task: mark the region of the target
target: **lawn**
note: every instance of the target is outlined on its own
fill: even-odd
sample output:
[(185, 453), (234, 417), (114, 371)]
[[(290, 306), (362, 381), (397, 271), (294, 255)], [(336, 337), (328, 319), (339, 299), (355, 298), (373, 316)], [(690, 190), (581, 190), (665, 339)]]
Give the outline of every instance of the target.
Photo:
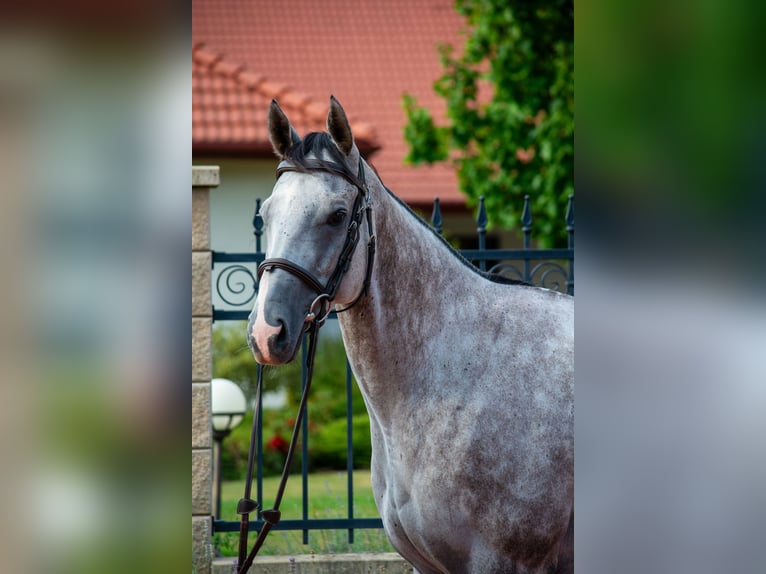
[[(390, 552), (394, 551), (381, 529), (356, 529), (354, 533), (354, 544), (349, 544), (347, 530), (313, 530), (309, 532), (309, 543), (304, 545), (301, 531), (282, 531), (272, 530), (259, 553), (261, 555), (289, 555), (294, 554), (362, 552)], [(347, 485), (347, 476), (345, 472), (317, 472), (309, 475), (309, 518), (344, 518), (348, 516), (348, 506), (346, 501)], [(369, 471), (357, 470), (354, 474), (354, 518), (374, 518), (379, 516), (372, 493)], [(300, 519), (302, 515), (302, 481), (300, 475), (294, 475), (289, 478), (281, 506), (282, 519)], [(243, 493), (244, 482), (223, 482), (222, 490), (221, 518), (228, 521), (238, 521), (240, 517), (236, 513), (236, 506)], [(238, 533), (219, 533), (214, 535), (214, 544), (223, 556), (237, 556)], [(279, 481), (278, 476), (263, 479), (264, 506), (268, 508), (273, 504)], [(256, 534), (251, 531), (249, 546), (254, 542)], [(257, 494), (253, 483), (253, 498)]]

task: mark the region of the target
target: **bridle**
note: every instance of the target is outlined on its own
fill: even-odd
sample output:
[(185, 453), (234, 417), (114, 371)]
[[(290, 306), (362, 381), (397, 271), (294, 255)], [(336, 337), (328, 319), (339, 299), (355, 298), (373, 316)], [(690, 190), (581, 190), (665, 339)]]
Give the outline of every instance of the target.
[(303, 161), (305, 167), (298, 167), (285, 160), (277, 166), (277, 181), (284, 172), (303, 172), (322, 171), (331, 173), (342, 177), (356, 187), (358, 191), (352, 210), (352, 217), (347, 229), (347, 235), (334, 270), (324, 286), (315, 275), (300, 265), (283, 258), (267, 258), (258, 266), (257, 275), (259, 282), (263, 273), (275, 269), (282, 269), (294, 275), (315, 291), (317, 296), (310, 306), (305, 322), (317, 320), (322, 324), (331, 311), (329, 303), (335, 296), (345, 273), (347, 272), (360, 237), (360, 228), (365, 214), (368, 227), (368, 238), (367, 269), (362, 290), (350, 305), (336, 312), (346, 311), (354, 306), (368, 290), (372, 273), (375, 251), (375, 239), (371, 214), (372, 207), (369, 189), (366, 184), (363, 161), (360, 156), (358, 174), (354, 176), (340, 164), (334, 162), (308, 159)]
[[(252, 564), (270, 529), (278, 524), (281, 518), (280, 506), (297, 442), (298, 433), (305, 411), (313, 373), (318, 331), (331, 311), (330, 305), (349, 266), (359, 240), (362, 219), (366, 216), (369, 236), (365, 279), (361, 291), (350, 305), (335, 312), (348, 311), (369, 291), (375, 252), (375, 237), (373, 231), (370, 193), (365, 181), (363, 162), (360, 156), (358, 175), (354, 176), (339, 163), (305, 159), (301, 168), (282, 160), (277, 169), (277, 179), (284, 173), (290, 171), (304, 172), (323, 171), (342, 176), (359, 190), (352, 211), (352, 217), (347, 229), (346, 238), (334, 270), (324, 286), (315, 275), (298, 264), (282, 258), (265, 259), (258, 267), (257, 275), (259, 282), (263, 273), (275, 269), (282, 269), (296, 276), (318, 294), (310, 306), (305, 321), (309, 342), (306, 358), (306, 381), (295, 422), (273, 508), (261, 512), (264, 523), (249, 554), (247, 552), (247, 542), (249, 526), (249, 513), (258, 511), (261, 504), (250, 498), (257, 441), (258, 409), (254, 413), (250, 442), (244, 497), (238, 502), (237, 513), (241, 515), (237, 570), (237, 574), (245, 574)], [(260, 404), (263, 384), (263, 366), (258, 364), (255, 405)]]

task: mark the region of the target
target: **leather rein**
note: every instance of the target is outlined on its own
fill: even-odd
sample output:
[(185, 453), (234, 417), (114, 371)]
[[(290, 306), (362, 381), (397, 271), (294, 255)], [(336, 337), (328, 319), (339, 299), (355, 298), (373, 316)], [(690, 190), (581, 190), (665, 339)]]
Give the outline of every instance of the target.
[[(369, 189), (366, 184), (363, 162), (360, 156), (358, 175), (354, 176), (338, 163), (313, 160), (304, 160), (305, 167), (299, 168), (283, 160), (277, 168), (277, 179), (284, 173), (290, 171), (302, 172), (323, 171), (342, 176), (359, 190), (352, 211), (352, 218), (347, 229), (346, 239), (333, 272), (325, 285), (312, 273), (301, 266), (286, 259), (278, 258), (265, 259), (258, 267), (257, 276), (259, 281), (264, 272), (281, 269), (293, 274), (316, 292), (317, 296), (311, 304), (305, 319), (309, 342), (306, 358), (307, 376), (285, 461), (273, 508), (260, 512), (264, 522), (251, 551), (247, 554), (247, 542), (249, 527), (249, 513), (258, 511), (260, 503), (250, 498), (257, 441), (258, 409), (255, 409), (251, 434), (244, 497), (238, 501), (237, 513), (241, 515), (237, 567), (236, 574), (244, 574), (248, 571), (271, 528), (277, 525), (282, 517), (279, 509), (289, 475), (289, 471), (297, 442), (298, 431), (305, 413), (308, 395), (312, 379), (318, 332), (331, 311), (330, 302), (334, 299), (344, 275), (348, 270), (359, 239), (362, 220), (366, 216), (368, 228), (368, 246), (366, 275), (362, 290), (350, 305), (335, 312), (346, 311), (353, 307), (369, 289), (375, 253), (375, 239), (371, 214), (371, 201)], [(261, 404), (263, 366), (258, 363), (255, 405)]]

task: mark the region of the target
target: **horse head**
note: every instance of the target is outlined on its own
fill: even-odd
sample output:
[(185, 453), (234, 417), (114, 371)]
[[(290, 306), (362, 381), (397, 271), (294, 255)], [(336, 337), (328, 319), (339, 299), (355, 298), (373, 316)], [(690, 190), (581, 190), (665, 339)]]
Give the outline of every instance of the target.
[(266, 243), (266, 259), (259, 267), (258, 294), (248, 322), (248, 342), (257, 361), (262, 364), (280, 365), (291, 361), (298, 350), (303, 333), (312, 320), (323, 320), (335, 304), (346, 305), (356, 300), (365, 285), (367, 259), (356, 248), (357, 243), (372, 236), (369, 211), (366, 216), (369, 225), (361, 225), (370, 201), (364, 178), (364, 167), (345, 112), (332, 96), (327, 121), (328, 133), (312, 133), (301, 139), (275, 100), (271, 102), (268, 119), (269, 138), (280, 162), (277, 172), (277, 180), (271, 195), (261, 207)]

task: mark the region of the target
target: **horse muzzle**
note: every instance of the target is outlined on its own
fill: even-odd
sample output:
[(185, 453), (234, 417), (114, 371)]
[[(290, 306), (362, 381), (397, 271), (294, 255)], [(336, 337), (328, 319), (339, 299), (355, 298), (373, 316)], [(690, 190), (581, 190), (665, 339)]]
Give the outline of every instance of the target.
[(280, 365), (290, 362), (297, 352), (298, 344), (295, 337), (291, 336), (290, 331), (281, 320), (276, 327), (269, 324), (261, 325), (254, 323), (249, 324), (248, 339), (249, 345), (257, 362), (264, 365)]
[[(257, 362), (264, 365), (280, 365), (291, 362), (298, 351), (306, 325), (307, 316), (312, 310), (294, 303), (304, 298), (302, 293), (305, 289), (301, 283), (286, 275), (275, 279), (269, 272), (262, 277), (255, 306), (249, 320), (247, 337), (249, 345)], [(309, 294), (307, 304), (311, 302)]]

